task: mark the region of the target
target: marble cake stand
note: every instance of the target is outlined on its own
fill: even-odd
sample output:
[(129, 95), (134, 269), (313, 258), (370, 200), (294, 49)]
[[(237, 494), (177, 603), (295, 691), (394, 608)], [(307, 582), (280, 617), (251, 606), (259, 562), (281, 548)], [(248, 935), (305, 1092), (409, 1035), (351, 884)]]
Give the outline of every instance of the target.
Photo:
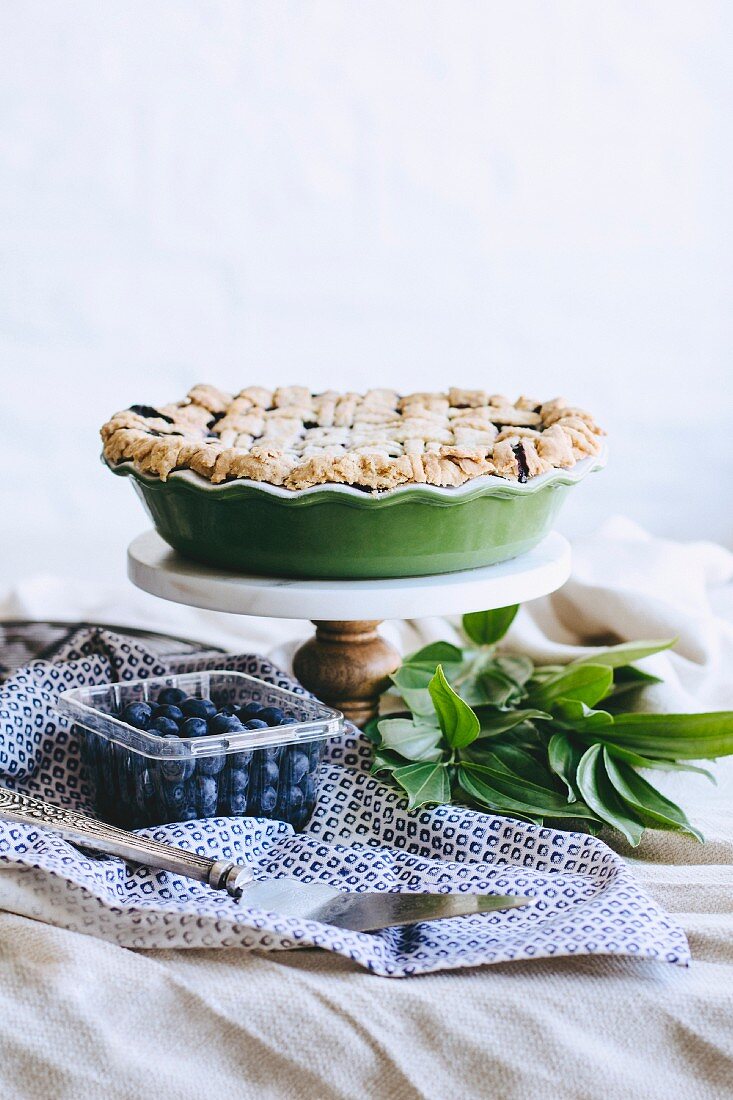
[(571, 555), (568, 540), (552, 532), (536, 548), (513, 560), (474, 570), (421, 577), (367, 580), (305, 580), (231, 573), (182, 558), (152, 530), (137, 537), (128, 548), (128, 575), (136, 586), (163, 599), (200, 608), (251, 616), (313, 620), (317, 632), (297, 650), (293, 669), (300, 682), (320, 698), (342, 711), (359, 726), (376, 713), (380, 694), (386, 688), (389, 676), (400, 664), (400, 654), (376, 630), (382, 620), (458, 614), (529, 601), (558, 589), (569, 577)]

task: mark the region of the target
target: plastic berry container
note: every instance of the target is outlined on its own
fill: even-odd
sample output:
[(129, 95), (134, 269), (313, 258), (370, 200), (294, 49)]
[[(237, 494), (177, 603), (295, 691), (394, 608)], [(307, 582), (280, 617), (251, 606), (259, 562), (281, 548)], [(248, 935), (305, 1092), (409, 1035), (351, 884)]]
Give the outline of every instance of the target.
[[(65, 691), (59, 698), (59, 711), (73, 720), (81, 739), (81, 752), (93, 791), (98, 818), (127, 829), (216, 816), (251, 816), (283, 820), (301, 830), (312, 814), (318, 791), (318, 771), (326, 741), (343, 733), (344, 715), (309, 697), (274, 686), (249, 675), (224, 670), (199, 672)], [(158, 695), (167, 688), (186, 696), (183, 711), (202, 712), (201, 700), (209, 700), (217, 713), (199, 721), (195, 736), (186, 735), (186, 715), (178, 720), (181, 733), (169, 732), (175, 727), (158, 722), (160, 728), (141, 728), (130, 721), (154, 723), (145, 716), (161, 706)], [(271, 725), (257, 719), (255, 728), (231, 728), (221, 732), (210, 732), (262, 710)], [(221, 716), (235, 716), (228, 722)]]

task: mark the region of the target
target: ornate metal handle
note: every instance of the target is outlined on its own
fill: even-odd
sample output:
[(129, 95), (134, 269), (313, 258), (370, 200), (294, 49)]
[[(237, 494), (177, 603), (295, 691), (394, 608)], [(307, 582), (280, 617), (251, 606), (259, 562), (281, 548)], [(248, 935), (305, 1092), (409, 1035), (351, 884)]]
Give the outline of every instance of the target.
[(0, 788), (0, 818), (50, 828), (71, 842), (153, 868), (167, 870), (208, 884), (215, 889), (225, 889), (232, 897), (239, 898), (245, 885), (254, 878), (249, 867), (228, 861), (212, 860), (187, 850), (179, 849), (107, 824), (72, 810), (56, 806), (38, 799)]

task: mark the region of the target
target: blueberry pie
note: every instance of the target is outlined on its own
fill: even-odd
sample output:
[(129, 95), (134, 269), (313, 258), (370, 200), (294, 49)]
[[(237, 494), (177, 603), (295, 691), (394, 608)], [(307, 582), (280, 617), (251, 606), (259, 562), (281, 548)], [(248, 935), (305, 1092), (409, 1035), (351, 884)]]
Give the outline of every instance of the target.
[(552, 469), (573, 467), (578, 460), (599, 454), (603, 432), (588, 413), (558, 398), (545, 402), (522, 396), (513, 403), (503, 395), (453, 388), (441, 393), (415, 393), (403, 397), (389, 389), (373, 389), (364, 394), (328, 392), (314, 395), (300, 385), (270, 389), (251, 385), (233, 396), (208, 385), (196, 385), (182, 401), (156, 408), (138, 404), (115, 414), (101, 429), (105, 457), (112, 466), (131, 461), (139, 472), (166, 480), (172, 471), (190, 469), (215, 484), (242, 478), (298, 491), (315, 485), (340, 484), (381, 491), (408, 484), (455, 486), (489, 473), (523, 483)]

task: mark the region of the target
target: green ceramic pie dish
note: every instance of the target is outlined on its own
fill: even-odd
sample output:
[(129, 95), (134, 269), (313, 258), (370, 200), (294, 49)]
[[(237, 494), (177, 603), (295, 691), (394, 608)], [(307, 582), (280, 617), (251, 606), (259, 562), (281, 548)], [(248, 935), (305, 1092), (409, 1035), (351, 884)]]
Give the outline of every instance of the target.
[(604, 463), (602, 456), (583, 460), (570, 470), (552, 470), (522, 485), (489, 474), (455, 489), (412, 484), (376, 494), (341, 485), (318, 486), (296, 492), (242, 479), (216, 486), (189, 470), (174, 472), (166, 481), (138, 472), (130, 461), (108, 467), (117, 474), (130, 477), (160, 536), (181, 555), (199, 562), (239, 572), (299, 578), (377, 578), (426, 575), (480, 567), (513, 558), (531, 549), (548, 534), (568, 490)]

